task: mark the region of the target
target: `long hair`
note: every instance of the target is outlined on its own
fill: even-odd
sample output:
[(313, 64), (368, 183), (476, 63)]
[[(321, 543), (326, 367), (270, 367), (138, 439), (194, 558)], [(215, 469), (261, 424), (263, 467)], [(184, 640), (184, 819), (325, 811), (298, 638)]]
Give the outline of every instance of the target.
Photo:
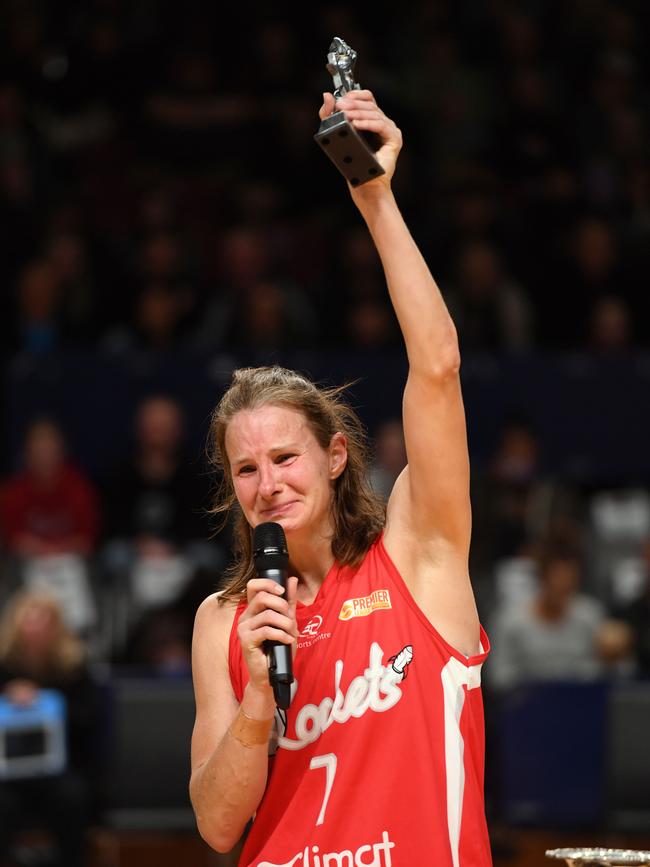
[[(83, 642), (67, 628), (63, 620), (60, 605), (54, 598), (42, 592), (20, 591), (12, 596), (5, 605), (0, 618), (0, 662), (11, 668), (16, 667), (37, 680), (43, 676), (52, 674), (65, 677), (77, 671), (85, 659), (85, 652)], [(20, 644), (20, 632), (23, 621), (29, 610), (35, 607), (44, 608), (50, 613), (54, 622), (54, 638), (45, 658), (37, 663), (26, 659)], [(27, 666), (37, 666), (32, 670), (25, 670)]]
[(211, 513), (226, 521), (229, 515), (234, 515), (234, 562), (226, 572), (225, 583), (220, 599), (240, 601), (248, 581), (255, 576), (252, 547), (252, 531), (237, 501), (225, 445), (227, 426), (238, 412), (270, 405), (284, 407), (301, 412), (322, 449), (327, 449), (334, 434), (340, 432), (346, 437), (348, 457), (344, 470), (333, 482), (331, 509), (333, 527), (332, 552), (341, 565), (358, 566), (385, 524), (385, 505), (383, 499), (373, 491), (369, 481), (367, 440), (363, 426), (357, 415), (342, 397), (346, 387), (320, 388), (299, 373), (277, 366), (239, 369), (234, 372), (232, 382), (213, 413), (208, 441), (208, 454), (213, 465), (222, 472), (222, 479)]

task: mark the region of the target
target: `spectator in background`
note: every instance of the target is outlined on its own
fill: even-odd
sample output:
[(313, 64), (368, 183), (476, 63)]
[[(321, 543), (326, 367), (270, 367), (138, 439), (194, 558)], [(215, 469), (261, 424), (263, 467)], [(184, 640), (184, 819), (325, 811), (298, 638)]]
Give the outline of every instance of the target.
[(159, 228), (151, 233), (141, 244), (139, 259), (139, 269), (145, 281), (157, 281), (170, 284), (181, 284), (189, 279), (191, 270), (188, 259), (188, 255), (178, 234), (168, 228)]
[(58, 848), (56, 864), (62, 867), (81, 867), (84, 863), (84, 836), (98, 802), (98, 699), (96, 687), (88, 670), (84, 645), (65, 625), (58, 604), (48, 596), (23, 592), (14, 596), (3, 609), (0, 621), (0, 693), (18, 707), (28, 707), (36, 700), (40, 689), (58, 690), (66, 702), (67, 762), (63, 771), (58, 774), (0, 781), (0, 862), (9, 855), (12, 836), (25, 820), (47, 827), (53, 835)]
[(375, 458), (370, 469), (370, 477), (372, 488), (387, 501), (397, 479), (407, 463), (406, 449), (401, 421), (397, 419), (388, 419), (380, 424), (374, 438), (374, 446)]
[(621, 268), (619, 245), (612, 228), (606, 221), (593, 217), (588, 217), (580, 221), (575, 228), (571, 257), (580, 298), (585, 299), (615, 290), (620, 282)]
[(185, 453), (185, 435), (183, 410), (175, 399), (162, 395), (147, 397), (136, 409), (134, 450), (127, 460), (112, 471), (105, 486), (106, 536), (113, 539), (128, 539), (134, 542), (141, 553), (169, 554), (189, 541), (206, 537), (206, 526), (200, 515), (205, 489), (198, 477), (198, 468), (193, 470)]
[(345, 329), (347, 336), (347, 344), (358, 350), (367, 351), (386, 349), (397, 344), (400, 338), (395, 316), (391, 308), (381, 297), (371, 297), (358, 300), (348, 308), (345, 318)]
[(609, 295), (598, 298), (592, 305), (590, 319), (590, 331), (588, 339), (588, 348), (597, 354), (610, 356), (621, 355), (631, 351), (634, 347), (632, 318), (629, 306), (621, 297)]
[(60, 229), (52, 232), (47, 240), (45, 251), (45, 258), (53, 271), (56, 282), (61, 288), (62, 304), (66, 325), (66, 330), (75, 341), (88, 343), (93, 334), (98, 313), (98, 290), (91, 272), (87, 246), (81, 234), (71, 229)]
[[(206, 521), (208, 489), (201, 475), (201, 467), (192, 464), (185, 453), (184, 420), (182, 408), (173, 398), (161, 395), (147, 398), (137, 408), (135, 423), (135, 441), (132, 454), (110, 474), (104, 486), (104, 500), (106, 512), (106, 542), (103, 559), (121, 594), (125, 594), (128, 612), (127, 621), (117, 624), (119, 652), (124, 652), (128, 635), (134, 627), (139, 648), (148, 644), (136, 622), (137, 618), (152, 609), (160, 610), (177, 602), (199, 570), (209, 576), (213, 588), (221, 566), (223, 554), (218, 544), (209, 541), (210, 529)], [(138, 662), (149, 661), (127, 653), (123, 661)], [(182, 611), (180, 616), (193, 618), (194, 611)]]
[(217, 239), (218, 257), (210, 277), (216, 284), (216, 289), (207, 300), (201, 321), (198, 325), (192, 341), (199, 350), (212, 351), (225, 345), (241, 299), (257, 285), (272, 273), (273, 267), (267, 236), (257, 228), (242, 225), (232, 229)]
[(491, 682), (497, 689), (507, 689), (520, 684), (547, 681), (593, 680), (605, 674), (609, 668), (624, 662), (629, 655), (631, 643), (629, 631), (619, 624), (613, 628), (606, 620), (605, 611), (596, 599), (580, 594), (581, 564), (577, 556), (569, 550), (555, 549), (546, 552), (540, 565), (538, 592), (530, 603), (509, 606), (498, 612), (491, 630), (493, 653), (490, 669)]
[(139, 290), (134, 298), (131, 323), (126, 326), (119, 326), (109, 332), (104, 338), (103, 345), (106, 351), (113, 354), (129, 353), (134, 351), (163, 352), (173, 351), (179, 347), (186, 315), (186, 293), (182, 287), (154, 281), (146, 284)]
[(290, 349), (313, 345), (316, 328), (316, 318), (306, 295), (283, 285), (279, 281), (263, 280), (253, 284), (240, 299), (225, 346), (235, 351), (264, 352)]
[(538, 534), (547, 528), (539, 526), (539, 504), (543, 482), (541, 476), (541, 446), (538, 434), (526, 419), (519, 417), (512, 417), (503, 425), (496, 449), (479, 483), (480, 490), (476, 492), (479, 522), (486, 521), (482, 537), (490, 546), (489, 560), (497, 560), (522, 554), (536, 530)]
[(63, 608), (68, 624), (80, 630), (88, 629), (96, 620), (96, 610), (88, 572), (88, 558), (94, 552), (100, 527), (100, 514), (97, 494), (89, 479), (67, 459), (64, 438), (61, 429), (50, 419), (41, 419), (32, 423), (25, 436), (24, 455), (24, 469), (7, 481), (0, 491), (0, 531), (6, 550), (15, 562), (17, 579), (28, 587), (41, 588), (56, 596)]
[[(505, 85), (508, 90), (509, 106), (506, 125), (500, 129), (496, 138), (499, 156), (503, 161), (503, 169), (510, 178), (515, 178), (528, 189), (539, 181), (548, 167), (555, 164), (570, 149), (558, 111), (558, 102), (552, 90), (547, 72), (533, 60), (521, 59), (514, 67), (509, 64), (504, 71), (507, 78)], [(509, 34), (516, 39), (522, 33), (515, 27)]]
[(522, 352), (532, 348), (533, 338), (533, 312), (525, 293), (506, 273), (497, 250), (493, 245), (485, 241), (473, 240), (463, 245), (458, 256), (455, 283), (447, 295), (447, 303), (457, 326), (461, 343), (465, 350), (508, 352)]
[(589, 216), (581, 219), (574, 227), (566, 261), (559, 263), (558, 273), (559, 279), (552, 294), (562, 305), (563, 315), (553, 317), (549, 325), (562, 346), (570, 346), (578, 342), (584, 343), (588, 336), (586, 332), (589, 321), (585, 314), (600, 298), (620, 298), (622, 303), (631, 304), (635, 280), (622, 256), (619, 239), (611, 224), (604, 219)]
[(62, 286), (54, 266), (46, 260), (33, 260), (21, 271), (16, 285), (14, 333), (10, 339), (13, 351), (33, 355), (39, 355), (50, 352), (61, 347), (64, 331)]
[(1, 490), (0, 509), (0, 527), (4, 544), (11, 555), (23, 559), (52, 554), (75, 554), (86, 556), (93, 552), (99, 531), (99, 512), (96, 492), (88, 479), (67, 460), (64, 438), (61, 429), (51, 419), (40, 419), (31, 424), (25, 436), (24, 455), (24, 469), (6, 482)]
[[(529, 600), (534, 593), (536, 584), (536, 562), (539, 540), (552, 533), (556, 539), (557, 524), (573, 519), (574, 506), (570, 490), (547, 477), (542, 468), (542, 445), (538, 433), (526, 417), (515, 412), (503, 423), (493, 455), (489, 456), (484, 470), (472, 479), (472, 497), (474, 516), (474, 538), (471, 554), (471, 572), (481, 595), (481, 604), (488, 609), (522, 599)], [(578, 525), (574, 521), (567, 532), (563, 531), (562, 539), (575, 541), (573, 532)]]

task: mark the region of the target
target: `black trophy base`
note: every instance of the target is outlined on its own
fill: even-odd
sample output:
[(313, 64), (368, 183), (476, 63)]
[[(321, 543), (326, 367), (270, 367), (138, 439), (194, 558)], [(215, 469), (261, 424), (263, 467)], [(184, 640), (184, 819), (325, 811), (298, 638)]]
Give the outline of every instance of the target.
[(346, 118), (344, 112), (338, 111), (322, 121), (314, 139), (352, 186), (358, 186), (376, 177), (386, 173), (376, 159), (370, 145)]

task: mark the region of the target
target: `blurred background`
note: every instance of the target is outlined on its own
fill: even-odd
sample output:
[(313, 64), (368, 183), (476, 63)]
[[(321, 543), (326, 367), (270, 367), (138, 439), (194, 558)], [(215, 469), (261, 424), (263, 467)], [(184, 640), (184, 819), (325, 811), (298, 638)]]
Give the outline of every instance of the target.
[[(0, 254), (2, 387), (0, 529), (0, 852), (9, 864), (168, 865), (235, 863), (210, 851), (197, 837), (187, 798), (193, 702), (189, 666), (193, 613), (216, 587), (229, 556), (229, 528), (216, 529), (208, 513), (215, 483), (204, 448), (210, 414), (236, 366), (279, 362), (327, 384), (356, 380), (349, 394), (375, 443), (374, 483), (386, 493), (405, 462), (398, 414), (407, 365), (375, 252), (337, 172), (313, 142), (321, 93), (332, 85), (324, 64), (331, 38), (340, 35), (359, 52), (356, 75), (404, 131), (405, 145), (394, 184), (402, 209), (444, 293), (459, 330), (473, 474), (474, 531), (472, 573), (481, 614), (494, 646), (484, 677), (487, 726), (487, 805), (497, 865), (543, 865), (545, 848), (582, 844), (650, 848), (650, 758), (645, 745), (650, 724), (650, 327), (646, 314), (650, 264), (650, 7), (641, 0), (428, 0), (388, 9), (365, 3), (290, 9), (256, 2), (228, 10), (195, 0), (179, 4), (138, 0), (71, 0), (65, 4), (0, 0)], [(41, 709), (38, 721), (16, 729), (16, 707)], [(40, 699), (54, 691), (66, 698), (67, 717)]]

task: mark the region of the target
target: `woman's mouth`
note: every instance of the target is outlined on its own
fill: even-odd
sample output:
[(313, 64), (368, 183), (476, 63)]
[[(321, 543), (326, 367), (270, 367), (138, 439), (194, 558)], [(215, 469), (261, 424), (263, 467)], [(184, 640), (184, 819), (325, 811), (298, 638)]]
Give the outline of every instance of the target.
[(280, 516), (284, 514), (291, 509), (291, 508), (295, 503), (295, 501), (291, 501), (286, 503), (278, 504), (272, 506), (262, 510), (262, 513), (265, 517)]

